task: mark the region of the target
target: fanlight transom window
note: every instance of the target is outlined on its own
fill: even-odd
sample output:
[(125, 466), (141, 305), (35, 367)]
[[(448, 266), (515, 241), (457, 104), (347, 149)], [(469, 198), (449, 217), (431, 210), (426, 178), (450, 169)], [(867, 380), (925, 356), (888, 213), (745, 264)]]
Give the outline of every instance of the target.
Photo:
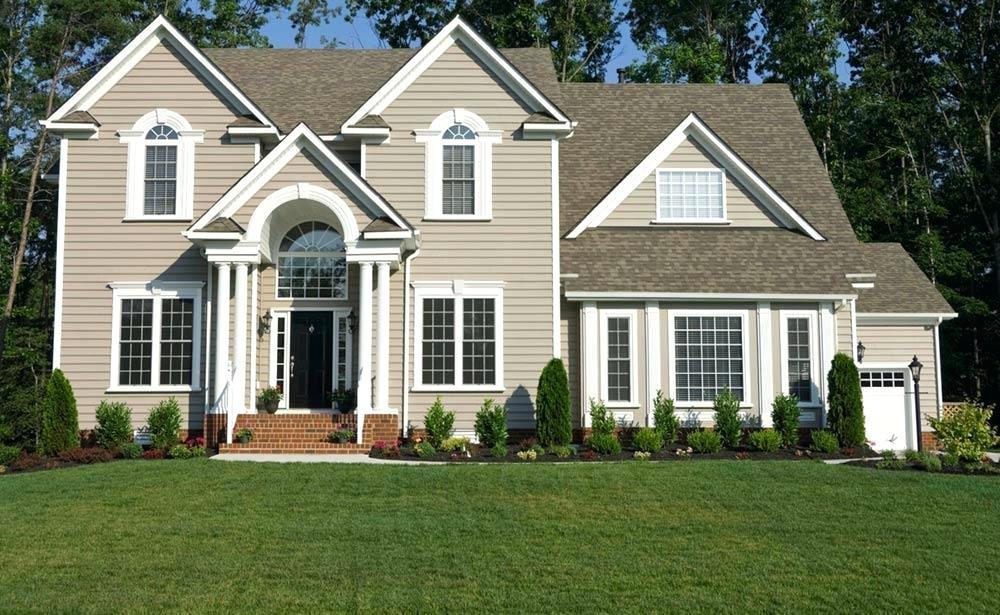
[(277, 294), (279, 298), (343, 299), (347, 297), (347, 266), (345, 245), (342, 235), (335, 229), (321, 222), (310, 221), (297, 225), (286, 234), (279, 245), (278, 260), (278, 283)]
[(475, 131), (461, 124), (454, 124), (443, 132), (442, 215), (475, 215)]
[(146, 132), (143, 215), (176, 215), (178, 133), (170, 126), (158, 123)]

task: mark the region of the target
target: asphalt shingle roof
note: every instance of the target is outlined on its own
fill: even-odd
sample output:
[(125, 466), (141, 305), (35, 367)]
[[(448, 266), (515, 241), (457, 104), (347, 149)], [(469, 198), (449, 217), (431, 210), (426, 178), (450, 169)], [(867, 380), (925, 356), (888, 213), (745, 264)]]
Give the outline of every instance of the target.
[(861, 251), (868, 265), (868, 270), (876, 274), (874, 288), (859, 290), (858, 311), (868, 313), (953, 313), (953, 309), (899, 243), (869, 243), (861, 245)]

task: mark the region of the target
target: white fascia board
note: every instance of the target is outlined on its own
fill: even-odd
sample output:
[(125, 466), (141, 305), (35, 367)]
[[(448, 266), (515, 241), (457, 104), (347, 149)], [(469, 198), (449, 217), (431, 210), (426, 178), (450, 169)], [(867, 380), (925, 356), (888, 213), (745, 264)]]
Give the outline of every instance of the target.
[(379, 115), (454, 43), (461, 41), (489, 68), (497, 74), (504, 83), (523, 98), (532, 102), (561, 122), (570, 122), (563, 112), (514, 67), (511, 63), (460, 18), (456, 17), (429, 41), (343, 123), (342, 133), (368, 115)]
[(720, 301), (821, 301), (836, 301), (854, 299), (857, 295), (845, 294), (805, 294), (783, 293), (695, 293), (673, 292), (636, 292), (568, 291), (564, 294), (568, 300), (581, 301), (647, 300)]
[(401, 228), (410, 229), (410, 225), (403, 219), (369, 186), (345, 163), (330, 150), (315, 133), (301, 122), (248, 172), (221, 197), (191, 228), (191, 232), (200, 230), (212, 220), (220, 216), (229, 217), (251, 198), (292, 159), (303, 150), (308, 150), (327, 170), (340, 179), (353, 194), (369, 204), (374, 210), (388, 217)]
[(74, 110), (89, 108), (163, 40), (168, 40), (206, 79), (229, 99), (241, 112), (250, 114), (266, 125), (273, 126), (273, 122), (220, 70), (161, 14), (148, 25), (106, 65), (49, 117), (47, 121), (55, 121)]
[(227, 133), (232, 136), (270, 136), (279, 137), (280, 135), (278, 129), (272, 126), (267, 127), (231, 127), (227, 129)]
[(950, 320), (958, 317), (958, 313), (874, 313), (856, 312), (856, 318), (857, 324), (898, 325), (918, 324), (921, 325), (936, 325), (945, 320)]
[(373, 137), (381, 139), (388, 139), (390, 136), (390, 129), (383, 127), (366, 127), (344, 126), (341, 130), (341, 134), (346, 135), (368, 137)]
[(221, 233), (217, 232), (203, 232), (192, 230), (182, 232), (182, 235), (189, 240), (206, 240), (235, 241), (239, 241), (243, 238), (242, 234), (235, 232), (225, 232)]
[(88, 123), (74, 123), (60, 122), (49, 120), (42, 120), (38, 123), (49, 131), (62, 137), (75, 138), (97, 138), (99, 135), (99, 126)]
[(695, 113), (691, 113), (598, 203), (576, 227), (567, 236), (568, 240), (576, 238), (586, 229), (598, 227), (679, 145), (691, 137), (711, 153), (716, 160), (722, 164), (727, 171), (734, 175), (777, 217), (791, 226), (799, 228), (814, 240), (821, 241), (826, 239), (800, 215), (701, 120)]

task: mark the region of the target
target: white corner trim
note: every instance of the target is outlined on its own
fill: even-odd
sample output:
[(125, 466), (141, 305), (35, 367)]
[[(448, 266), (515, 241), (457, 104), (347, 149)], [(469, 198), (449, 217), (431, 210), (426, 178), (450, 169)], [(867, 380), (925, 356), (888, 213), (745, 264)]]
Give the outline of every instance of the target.
[(757, 337), (758, 359), (757, 359), (759, 387), (761, 427), (768, 428), (773, 427), (773, 420), (767, 404), (774, 399), (773, 385), (774, 375), (772, 340), (773, 340), (771, 303), (767, 302), (757, 302)]
[(379, 115), (452, 45), (460, 41), (481, 61), (497, 75), (511, 90), (550, 114), (558, 121), (569, 124), (569, 120), (560, 109), (529, 81), (494, 48), (460, 18), (456, 16), (415, 54), (384, 84), (343, 123), (343, 127), (351, 127), (368, 115)]
[(560, 221), (559, 160), (559, 141), (554, 139), (551, 142), (551, 154), (550, 158), (551, 170), (551, 241), (552, 263), (552, 356), (556, 358), (561, 358), (561, 343), (560, 268), (560, 249), (559, 226)]
[(812, 385), (811, 393), (814, 398), (808, 401), (799, 400), (799, 406), (805, 408), (815, 408), (822, 405), (821, 389), (823, 376), (821, 372), (821, 349), (819, 338), (817, 311), (813, 310), (789, 310), (781, 309), (779, 313), (779, 350), (781, 394), (789, 395), (789, 379), (790, 375), (788, 367), (789, 356), (788, 349), (788, 320), (792, 318), (804, 318), (808, 320), (809, 334), (810, 368), (810, 377)]
[(55, 122), (73, 110), (89, 108), (112, 88), (126, 74), (133, 68), (160, 42), (167, 41), (212, 85), (243, 113), (252, 115), (259, 121), (276, 131), (272, 121), (220, 70), (196, 47), (173, 26), (163, 15), (159, 15), (134, 38), (95, 75), (46, 120)]
[(69, 146), (69, 138), (60, 138), (59, 181), (57, 203), (57, 229), (55, 279), (55, 289), (53, 335), (53, 357), (52, 364), (54, 370), (61, 366), (61, 356), (64, 304), (64, 287), (66, 224)]
[[(118, 130), (119, 142), (127, 145), (126, 194), (126, 205), (125, 220), (134, 221), (190, 220), (193, 215), (195, 172), (195, 145), (203, 142), (204, 131), (193, 129), (189, 122), (180, 114), (165, 108), (158, 108), (146, 113), (135, 122), (130, 130)], [(157, 215), (147, 215), (143, 212), (145, 183), (146, 147), (152, 145), (176, 146), (175, 189), (175, 210), (173, 214)], [(149, 141), (145, 139), (147, 131), (160, 124), (168, 126), (178, 133), (178, 141)]]
[(411, 225), (407, 222), (351, 168), (332, 152), (306, 124), (300, 123), (237, 182), (204, 214), (191, 226), (191, 231), (198, 231), (219, 216), (227, 217), (232, 215), (256, 194), (282, 169), (301, 152), (308, 151), (321, 163), (326, 170), (342, 181), (349, 192), (356, 197), (369, 209), (371, 214), (388, 216), (399, 228), (412, 229)]
[(660, 307), (658, 302), (646, 302), (645, 307), (645, 337), (646, 359), (646, 400), (647, 425), (654, 425), (653, 415), (654, 403), (658, 390), (662, 389), (661, 380), (661, 341)]
[(827, 374), (836, 353), (836, 331), (834, 309), (834, 303), (825, 303), (820, 305), (819, 312), (820, 317), (819, 326), (819, 337), (821, 364), (820, 379), (818, 386), (820, 393), (820, 400), (821, 427), (825, 428), (827, 424), (827, 417), (829, 408), (827, 390)]
[(727, 171), (742, 180), (742, 184), (777, 217), (790, 226), (798, 228), (815, 240), (824, 240), (823, 236), (815, 229), (726, 144), (695, 114), (691, 113), (599, 202), (577, 226), (567, 235), (567, 239), (575, 239), (586, 229), (598, 227), (624, 200), (631, 193), (682, 143), (690, 136), (714, 156)]
[(582, 359), (584, 371), (584, 376), (581, 388), (583, 395), (581, 402), (581, 423), (585, 428), (591, 426), (589, 407), (591, 400), (600, 400), (600, 362), (598, 310), (595, 302), (584, 302), (581, 309), (582, 344), (583, 348)]

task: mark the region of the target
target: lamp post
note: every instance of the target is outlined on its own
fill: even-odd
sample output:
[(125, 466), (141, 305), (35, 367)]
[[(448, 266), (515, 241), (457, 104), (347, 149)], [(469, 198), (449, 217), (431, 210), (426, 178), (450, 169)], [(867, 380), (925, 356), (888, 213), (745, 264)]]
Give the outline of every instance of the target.
[(859, 340), (857, 344), (856, 351), (857, 361), (860, 365), (863, 361), (863, 359), (865, 352), (865, 347), (863, 343)]
[(923, 366), (915, 354), (909, 366), (909, 368), (914, 385), (914, 401), (916, 424), (916, 447), (918, 451), (922, 451), (921, 419), (920, 406), (919, 386), (921, 370)]

